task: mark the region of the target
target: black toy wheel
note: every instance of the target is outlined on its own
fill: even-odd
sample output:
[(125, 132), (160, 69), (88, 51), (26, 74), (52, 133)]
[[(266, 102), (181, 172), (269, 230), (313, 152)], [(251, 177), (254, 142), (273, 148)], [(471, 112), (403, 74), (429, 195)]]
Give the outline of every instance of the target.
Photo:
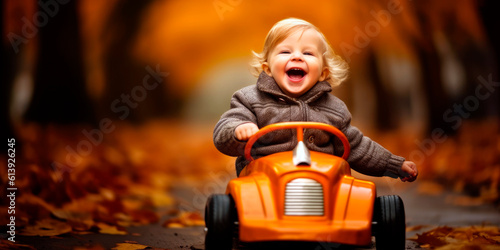
[(400, 197), (396, 195), (391, 195), (389, 196), (382, 196), (376, 198), (374, 211), (375, 231), (374, 233), (376, 241), (376, 249), (381, 250), (401, 250), (405, 249), (406, 237), (404, 204)]
[(216, 194), (209, 197), (205, 209), (205, 221), (207, 229), (205, 241), (205, 250), (231, 250), (233, 243), (234, 224), (236, 215), (234, 201), (230, 195), (220, 194)]

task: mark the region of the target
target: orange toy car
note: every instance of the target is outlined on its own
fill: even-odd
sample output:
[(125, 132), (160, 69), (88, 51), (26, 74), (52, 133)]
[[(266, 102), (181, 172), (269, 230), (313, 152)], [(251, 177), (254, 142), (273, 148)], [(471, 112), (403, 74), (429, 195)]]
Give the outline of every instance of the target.
[[(376, 189), (374, 183), (353, 178), (347, 160), (350, 152), (349, 142), (343, 133), (335, 127), (323, 123), (305, 122), (286, 122), (269, 125), (263, 128), (250, 138), (245, 147), (245, 157), (251, 161), (242, 171), (239, 177), (230, 181), (225, 194), (215, 194), (209, 197), (205, 210), (206, 233), (205, 246), (207, 250), (232, 250), (234, 235), (242, 242), (291, 241), (327, 242), (352, 245), (371, 245), (371, 235), (375, 236), (377, 249), (405, 249), (405, 221), (404, 206), (400, 197), (395, 195), (376, 197)], [(298, 143), (293, 151), (275, 153), (253, 161), (250, 153), (253, 145), (261, 136), (275, 130), (296, 128)], [(303, 141), (303, 129), (319, 129), (330, 132), (343, 142), (344, 152), (342, 157), (308, 150)]]

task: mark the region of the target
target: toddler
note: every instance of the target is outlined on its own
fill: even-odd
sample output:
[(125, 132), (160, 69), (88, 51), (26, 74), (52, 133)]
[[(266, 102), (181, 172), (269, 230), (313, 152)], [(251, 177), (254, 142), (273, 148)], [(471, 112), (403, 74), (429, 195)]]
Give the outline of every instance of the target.
[[(254, 53), (253, 66), (258, 75), (257, 84), (237, 90), (232, 97), (230, 109), (224, 113), (214, 129), (214, 144), (219, 151), (230, 156), (239, 156), (236, 160), (237, 176), (249, 162), (243, 156), (245, 142), (261, 128), (272, 123), (295, 121), (309, 121), (326, 123), (335, 126), (344, 133), (350, 142), (351, 154), (347, 160), (352, 169), (367, 175), (399, 177), (403, 181), (414, 181), (418, 174), (416, 164), (392, 153), (362, 134), (360, 130), (351, 125), (351, 115), (343, 101), (330, 93), (333, 87), (338, 85), (347, 78), (348, 66), (339, 56), (335, 54), (323, 34), (311, 23), (299, 19), (289, 18), (276, 23), (268, 33), (262, 53)], [(296, 134), (291, 130), (275, 131), (260, 139), (253, 152), (254, 158), (284, 151), (291, 151), (296, 145)], [(343, 146), (338, 138), (324, 131), (309, 129), (304, 131), (304, 142), (310, 150), (337, 155), (343, 155)]]

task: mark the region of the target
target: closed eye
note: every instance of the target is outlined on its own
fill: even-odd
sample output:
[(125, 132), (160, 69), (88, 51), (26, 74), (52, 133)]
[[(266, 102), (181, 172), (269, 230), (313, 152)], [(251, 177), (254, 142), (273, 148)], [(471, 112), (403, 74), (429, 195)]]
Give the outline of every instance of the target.
[(284, 50), (285, 51), (281, 51), (280, 54), (290, 54), (290, 51)]
[(309, 55), (313, 56), (314, 54), (311, 52), (306, 52), (302, 53), (305, 55)]

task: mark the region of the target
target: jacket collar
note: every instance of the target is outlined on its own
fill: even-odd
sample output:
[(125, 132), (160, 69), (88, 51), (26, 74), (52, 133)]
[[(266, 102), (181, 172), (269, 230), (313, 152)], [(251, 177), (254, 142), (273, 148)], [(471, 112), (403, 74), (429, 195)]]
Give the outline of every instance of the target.
[(297, 98), (294, 98), (287, 95), (282, 91), (276, 82), (273, 77), (271, 77), (264, 72), (261, 72), (257, 81), (257, 86), (258, 90), (262, 91), (283, 99), (294, 102), (302, 101), (306, 103), (310, 103), (316, 100), (320, 97), (327, 93), (332, 91), (332, 87), (329, 83), (325, 81), (317, 82), (311, 89), (301, 96)]

